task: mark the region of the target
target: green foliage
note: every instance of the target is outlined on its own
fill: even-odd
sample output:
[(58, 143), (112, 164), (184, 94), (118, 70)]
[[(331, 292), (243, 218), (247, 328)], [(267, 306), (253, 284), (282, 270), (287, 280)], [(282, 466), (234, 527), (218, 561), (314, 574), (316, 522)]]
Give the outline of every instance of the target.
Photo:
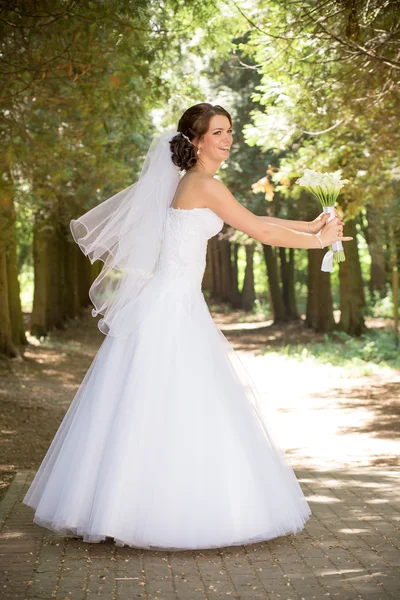
[[(321, 212), (318, 203), (294, 183), (306, 168), (334, 171), (341, 168), (345, 177), (351, 180), (339, 197), (341, 212), (345, 220), (360, 215), (364, 226), (357, 225), (357, 240), (366, 295), (368, 299), (371, 264), (366, 206), (372, 206), (379, 211), (383, 225), (382, 232), (370, 230), (378, 245), (383, 245), (386, 281), (390, 278), (386, 265), (400, 261), (400, 232), (397, 219), (400, 209), (398, 148), (400, 143), (397, 121), (400, 110), (399, 91), (400, 83), (398, 58), (400, 49), (398, 4), (393, 0), (383, 3), (365, 0), (351, 5), (330, 0), (311, 4), (306, 0), (290, 4), (266, 0), (259, 2), (235, 3), (245, 20), (242, 34), (235, 39), (236, 48), (229, 59), (219, 63), (213, 77), (217, 89), (231, 99), (235, 120), (235, 130), (240, 127), (240, 143), (237, 149), (233, 151), (222, 177), (237, 198), (256, 213), (288, 218), (309, 220)], [(305, 310), (307, 254), (296, 250), (296, 288), (300, 310)], [(273, 201), (268, 201), (260, 194), (252, 196), (251, 183), (267, 178), (274, 191)], [(339, 270), (335, 267), (331, 275), (334, 307), (339, 308)], [(391, 243), (388, 237), (388, 223), (393, 223), (394, 232)], [(380, 262), (376, 268), (383, 270)]]
[[(266, 215), (268, 208), (268, 202), (263, 193), (254, 193), (251, 186), (265, 174), (270, 158), (267, 154), (260, 153), (259, 148), (246, 145), (243, 133), (244, 128), (248, 121), (249, 113), (259, 106), (252, 98), (253, 90), (260, 82), (260, 74), (249, 59), (247, 67), (242, 64), (243, 57), (241, 52), (237, 46), (231, 53), (227, 59), (223, 61), (219, 58), (219, 62), (213, 61), (210, 66), (209, 74), (212, 79), (213, 88), (218, 95), (224, 98), (224, 106), (231, 114), (233, 121), (233, 142), (228, 160), (221, 170), (221, 178), (231, 191), (237, 200), (257, 214)], [(234, 39), (236, 46), (246, 43), (247, 36)], [(243, 241), (247, 241), (248, 236), (244, 236)]]
[(216, 55), (223, 56), (230, 48), (237, 21), (228, 10), (221, 10), (221, 4), (208, 0), (194, 0), (189, 3), (178, 0), (162, 2), (121, 0), (84, 3), (42, 0), (26, 0), (21, 7), (11, 1), (3, 11), (0, 26), (0, 61), (1, 85), (0, 138), (2, 146), (2, 171), (8, 186), (13, 185), (17, 214), (20, 266), (31, 259), (27, 250), (31, 244), (28, 229), (37, 215), (50, 227), (63, 225), (68, 236), (68, 222), (136, 180), (152, 136), (159, 128), (170, 126), (195, 99), (203, 101), (204, 81), (199, 86), (199, 67)]
[(23, 264), (20, 270), (19, 275), (21, 306), (23, 312), (31, 312), (33, 303), (34, 287), (34, 274), (33, 265)]
[[(357, 238), (364, 281), (369, 279), (368, 221), (364, 207), (368, 201), (380, 209), (385, 222), (395, 222), (400, 209), (399, 182), (392, 178), (400, 140), (397, 124), (399, 110), (398, 69), (393, 63), (398, 51), (398, 37), (387, 38), (399, 22), (392, 0), (377, 8), (379, 0), (361, 1), (350, 17), (346, 3), (327, 2), (310, 4), (306, 0), (290, 4), (268, 0), (233, 3), (208, 0), (164, 0), (64, 2), (60, 0), (27, 0), (20, 5), (12, 1), (3, 9), (0, 27), (0, 95), (2, 102), (0, 129), (3, 180), (13, 185), (17, 219), (19, 267), (27, 267), (20, 276), (24, 299), (29, 296), (32, 235), (33, 219), (39, 214), (49, 226), (63, 224), (68, 235), (68, 222), (135, 180), (153, 132), (175, 123), (188, 105), (216, 97), (233, 115), (235, 135), (231, 155), (219, 174), (239, 201), (257, 214), (303, 219), (318, 215), (319, 205), (292, 183), (306, 166), (331, 170), (340, 168), (353, 183), (341, 200), (345, 216), (361, 215)], [(257, 301), (255, 312), (270, 311), (263, 255), (256, 244), (254, 264)], [(305, 308), (307, 252), (296, 250), (296, 287), (300, 309)], [(271, 202), (263, 192), (253, 193), (251, 185), (265, 177), (276, 192)], [(336, 309), (339, 303), (338, 268), (331, 275)], [(239, 254), (239, 280), (242, 284), (245, 258)], [(356, 46), (376, 49), (369, 57)], [(242, 233), (240, 243), (252, 241)], [(386, 261), (390, 243), (385, 239)], [(383, 299), (378, 305), (386, 311)]]
[(255, 284), (255, 290), (256, 296), (259, 302), (269, 300), (268, 285), (268, 280), (265, 261), (264, 256), (261, 245), (257, 244), (255, 249), (254, 256), (253, 264)]
[(376, 291), (372, 294), (370, 302), (366, 308), (366, 315), (370, 317), (383, 318), (392, 318), (393, 314), (393, 296), (392, 291), (389, 287), (386, 291), (384, 296), (382, 298)]
[[(328, 364), (339, 367), (343, 367), (356, 375), (367, 375), (385, 368), (394, 369), (400, 369), (400, 356), (394, 345), (393, 333), (387, 329), (374, 329), (370, 328), (366, 333), (354, 338), (343, 332), (335, 332), (331, 334), (325, 334), (323, 342), (313, 342), (302, 344), (287, 344), (280, 349), (280, 353), (300, 361), (311, 360), (321, 364)], [(265, 351), (270, 353), (270, 348)]]
[(342, 195), (340, 203), (346, 216), (355, 216), (368, 199), (385, 208), (389, 217), (398, 213), (398, 203), (393, 207), (388, 200), (393, 194), (392, 186), (394, 169), (398, 166), (399, 131), (396, 124), (400, 108), (398, 56), (400, 41), (392, 32), (398, 30), (399, 21), (398, 4), (390, 0), (383, 5), (377, 2), (360, 1), (349, 16), (345, 2), (340, 5), (333, 1), (315, 3), (311, 11), (309, 2), (305, 0), (294, 3), (278, 3), (272, 2), (250, 3), (244, 11), (249, 20), (250, 41), (240, 48), (257, 62), (262, 78), (252, 97), (263, 107), (251, 112), (252, 122), (245, 127), (245, 138), (250, 145), (257, 144), (264, 152), (274, 150), (279, 157), (279, 169), (274, 178), (277, 188), (289, 186), (289, 197), (298, 197), (299, 191), (293, 188), (293, 181), (307, 168), (330, 170), (342, 169), (351, 182)]

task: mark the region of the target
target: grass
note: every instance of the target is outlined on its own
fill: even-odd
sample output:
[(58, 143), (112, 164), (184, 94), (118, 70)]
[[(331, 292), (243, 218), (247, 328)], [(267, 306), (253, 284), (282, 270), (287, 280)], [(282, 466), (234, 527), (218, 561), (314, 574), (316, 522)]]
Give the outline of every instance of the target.
[[(393, 330), (371, 328), (365, 333), (358, 337), (352, 337), (342, 332), (334, 332), (330, 334), (325, 334), (323, 342), (311, 341), (306, 344), (289, 344), (282, 346), (277, 353), (299, 361), (313, 361), (319, 364), (325, 364), (343, 368), (357, 375), (368, 375), (378, 372), (383, 369), (400, 370), (400, 351), (395, 348)], [(270, 349), (265, 352), (270, 353)]]

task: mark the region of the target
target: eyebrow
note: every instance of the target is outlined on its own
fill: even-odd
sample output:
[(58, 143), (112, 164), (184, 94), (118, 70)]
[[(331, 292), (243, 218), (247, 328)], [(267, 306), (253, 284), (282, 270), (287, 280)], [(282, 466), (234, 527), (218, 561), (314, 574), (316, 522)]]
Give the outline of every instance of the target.
[[(223, 128), (214, 128), (213, 131), (219, 130), (223, 130)], [(229, 129), (233, 126), (231, 126), (227, 129)]]

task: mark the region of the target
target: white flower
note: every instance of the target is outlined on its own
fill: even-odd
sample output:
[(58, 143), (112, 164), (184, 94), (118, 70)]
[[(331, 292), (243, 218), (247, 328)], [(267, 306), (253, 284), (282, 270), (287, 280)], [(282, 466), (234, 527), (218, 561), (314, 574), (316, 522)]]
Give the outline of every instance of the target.
[[(326, 172), (322, 173), (309, 169), (305, 169), (304, 176), (296, 180), (296, 183), (305, 187), (311, 193), (318, 198), (324, 208), (324, 213), (326, 208), (333, 208), (339, 193), (344, 184), (350, 182), (345, 179), (341, 179), (341, 170), (331, 173)], [(345, 260), (345, 257), (341, 241), (340, 240), (332, 244), (333, 258), (336, 262), (341, 262)], [(331, 271), (331, 268), (327, 269), (322, 264), (321, 270), (327, 271)]]
[(305, 187), (310, 192), (318, 198), (323, 206), (334, 206), (335, 202), (340, 191), (344, 184), (350, 182), (345, 179), (341, 179), (341, 170), (331, 173), (326, 172), (322, 173), (309, 169), (305, 169), (303, 177), (296, 180), (296, 183)]
[(343, 179), (342, 181), (341, 176), (341, 171), (339, 170), (333, 173), (327, 173), (327, 172), (323, 174), (323, 178), (325, 185), (329, 188), (333, 190), (338, 191), (342, 188), (344, 184), (349, 182), (349, 180)]
[(305, 169), (303, 177), (299, 178), (296, 182), (297, 183), (304, 186), (310, 186), (308, 187), (319, 185), (322, 183), (322, 174), (316, 171), (309, 169)]

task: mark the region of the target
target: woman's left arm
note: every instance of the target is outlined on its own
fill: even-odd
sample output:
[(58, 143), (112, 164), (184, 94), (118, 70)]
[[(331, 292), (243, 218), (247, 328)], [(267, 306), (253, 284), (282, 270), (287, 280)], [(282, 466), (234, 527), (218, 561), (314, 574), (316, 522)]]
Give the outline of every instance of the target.
[(311, 233), (309, 226), (309, 221), (290, 220), (281, 218), (265, 216), (258, 217), (267, 222), (285, 227), (294, 230), (302, 232)]

